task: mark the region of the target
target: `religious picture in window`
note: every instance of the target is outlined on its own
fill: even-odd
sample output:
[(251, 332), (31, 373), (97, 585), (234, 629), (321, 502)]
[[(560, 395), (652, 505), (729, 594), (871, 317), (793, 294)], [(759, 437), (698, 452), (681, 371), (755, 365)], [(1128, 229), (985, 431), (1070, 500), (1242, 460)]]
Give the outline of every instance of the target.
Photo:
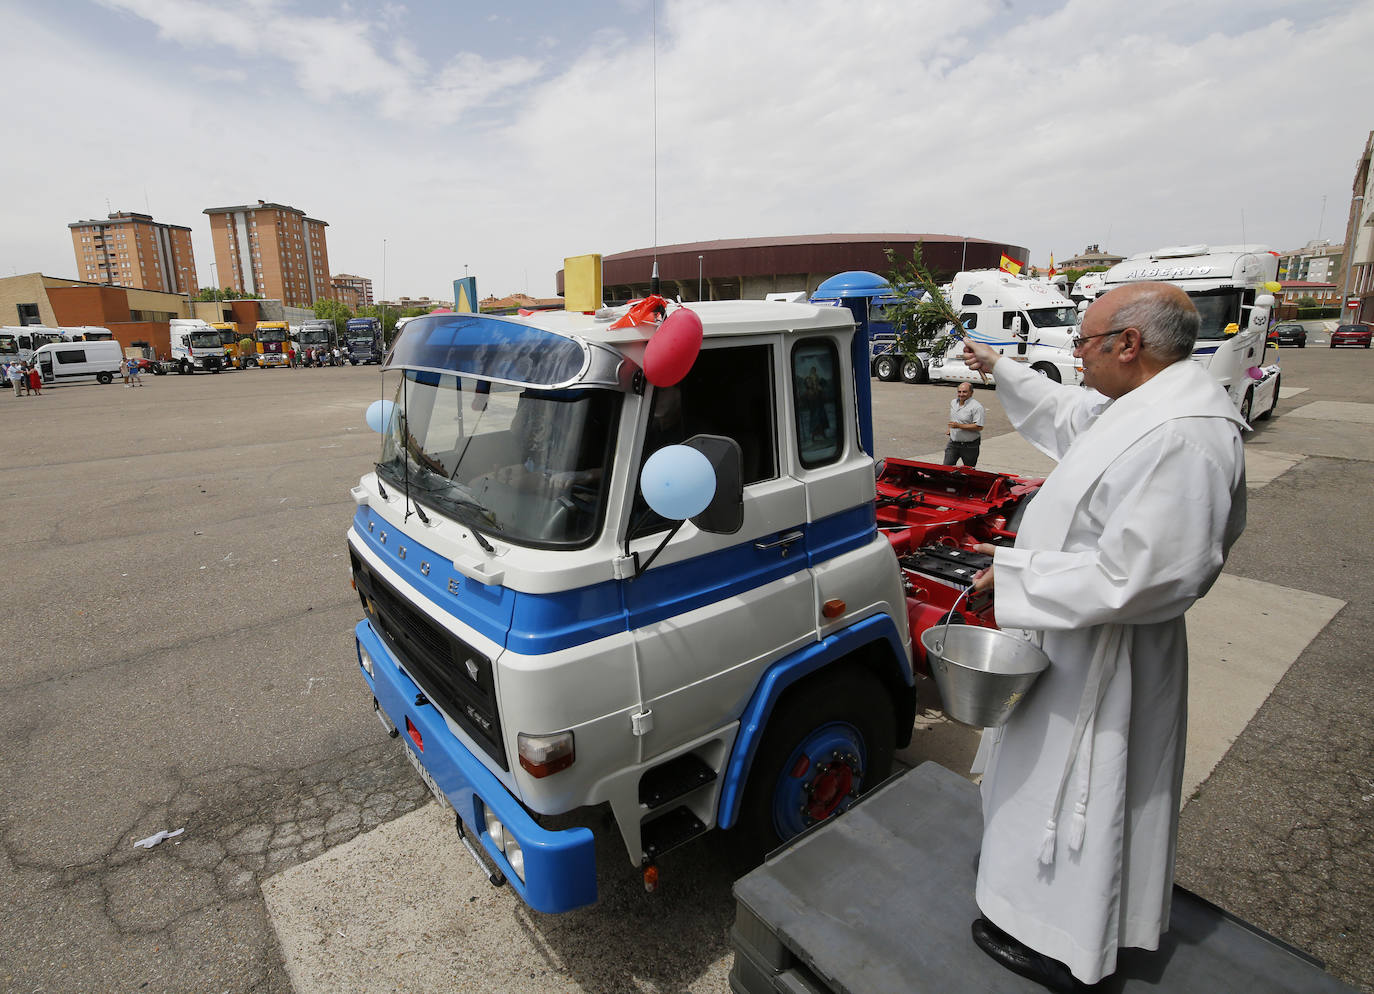
[(792, 370), (797, 416), (797, 439), (803, 466), (811, 467), (832, 461), (838, 456), (841, 442), (840, 389), (837, 373), (837, 358), (833, 343), (826, 341), (800, 343), (793, 352)]

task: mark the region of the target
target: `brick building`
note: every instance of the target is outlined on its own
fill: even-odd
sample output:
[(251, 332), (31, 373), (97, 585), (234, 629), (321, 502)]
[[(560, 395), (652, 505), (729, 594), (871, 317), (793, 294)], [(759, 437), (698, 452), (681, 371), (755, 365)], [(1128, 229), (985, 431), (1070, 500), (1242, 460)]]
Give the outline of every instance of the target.
[(150, 215), (131, 212), (111, 213), (106, 220), (88, 220), (69, 223), (79, 280), (92, 283), (157, 291), (192, 294), (196, 293), (197, 279), (189, 227), (156, 222)]
[(307, 216), (304, 212), (289, 206), (260, 200), (254, 205), (249, 205), (204, 209), (211, 221), (211, 236), (221, 286), (280, 300), (287, 306), (310, 307), (319, 299), (336, 299), (330, 280), (325, 231), (327, 223)]
[(348, 274), (334, 274), (330, 280), (336, 299), (355, 311), (364, 306), (371, 306), (374, 302), (371, 278)]

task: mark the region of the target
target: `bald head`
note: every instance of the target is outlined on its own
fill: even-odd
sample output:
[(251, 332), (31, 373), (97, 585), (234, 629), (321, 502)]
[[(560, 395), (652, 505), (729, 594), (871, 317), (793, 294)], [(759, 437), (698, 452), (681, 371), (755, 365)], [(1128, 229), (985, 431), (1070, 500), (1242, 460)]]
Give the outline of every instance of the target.
[(1195, 306), (1182, 290), (1170, 284), (1155, 282), (1146, 282), (1117, 287), (1098, 299), (1091, 309), (1104, 308), (1107, 327), (1117, 328), (1134, 327), (1140, 331), (1142, 351), (1158, 364), (1167, 365), (1191, 355), (1198, 334), (1200, 319)]

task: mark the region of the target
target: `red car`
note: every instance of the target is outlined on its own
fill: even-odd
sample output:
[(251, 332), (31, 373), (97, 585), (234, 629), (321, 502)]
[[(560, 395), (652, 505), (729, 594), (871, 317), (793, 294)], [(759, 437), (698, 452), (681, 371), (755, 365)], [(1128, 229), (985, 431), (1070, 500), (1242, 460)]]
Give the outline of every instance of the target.
[(1369, 324), (1344, 324), (1338, 326), (1332, 333), (1330, 339), (1330, 347), (1334, 348), (1338, 346), (1355, 346), (1362, 347), (1367, 349), (1371, 347), (1371, 339), (1374, 335)]

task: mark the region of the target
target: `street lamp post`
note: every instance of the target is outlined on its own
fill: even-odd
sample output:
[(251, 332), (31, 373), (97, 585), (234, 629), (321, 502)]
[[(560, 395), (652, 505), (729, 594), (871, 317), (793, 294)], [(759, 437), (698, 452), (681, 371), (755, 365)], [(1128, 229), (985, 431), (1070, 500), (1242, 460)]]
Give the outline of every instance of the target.
[(1342, 322), (1345, 318), (1345, 314), (1352, 288), (1351, 283), (1356, 251), (1358, 246), (1359, 232), (1361, 226), (1363, 195), (1356, 195), (1353, 199), (1353, 220), (1350, 237), (1349, 254), (1347, 261), (1347, 273), (1341, 301)]
[(698, 302), (703, 298), (703, 288), (704, 256), (699, 254), (698, 258), (699, 266), (699, 275)]

